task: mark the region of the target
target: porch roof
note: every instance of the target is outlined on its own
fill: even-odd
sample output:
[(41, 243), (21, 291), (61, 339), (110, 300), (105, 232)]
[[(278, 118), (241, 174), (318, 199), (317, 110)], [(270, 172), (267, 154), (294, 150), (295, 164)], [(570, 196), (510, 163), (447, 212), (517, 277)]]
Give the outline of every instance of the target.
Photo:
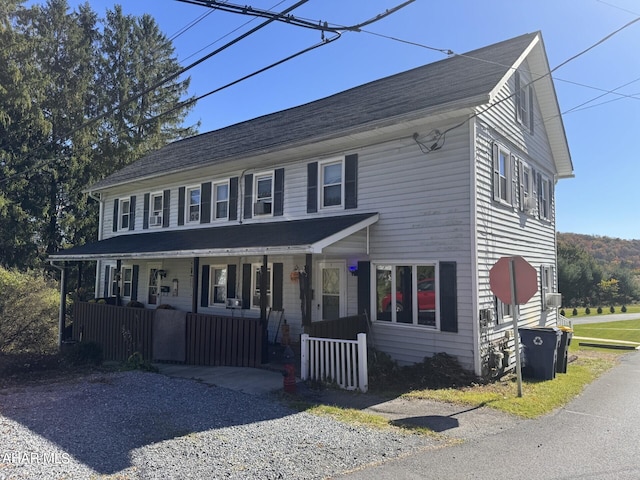
[(196, 228), (120, 235), (96, 242), (75, 247), (51, 254), (48, 260), (55, 261), (74, 261), (108, 259), (149, 258), (167, 257), (172, 258), (210, 256), (225, 256), (257, 254), (321, 253), (324, 248), (377, 222), (378, 213), (361, 214), (315, 218), (310, 219), (253, 223), (203, 228)]

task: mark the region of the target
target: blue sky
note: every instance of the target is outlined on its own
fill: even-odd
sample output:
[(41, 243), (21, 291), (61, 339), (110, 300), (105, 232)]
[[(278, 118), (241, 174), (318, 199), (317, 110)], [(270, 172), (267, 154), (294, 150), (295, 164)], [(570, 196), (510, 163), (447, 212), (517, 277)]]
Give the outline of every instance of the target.
[[(338, 40), (200, 101), (189, 118), (190, 123), (201, 122), (200, 132), (204, 132), (311, 101), (360, 84), (445, 58), (444, 54), (425, 47), (450, 50), (461, 53), (529, 32), (541, 30), (552, 69), (640, 15), (640, 4), (635, 0), (495, 0), (448, 0), (444, 2), (418, 0), (396, 13), (367, 27), (365, 32), (347, 32)], [(640, 25), (639, 21), (556, 71), (554, 77), (559, 104), (562, 112), (576, 177), (560, 181), (556, 188), (558, 231), (591, 234), (640, 240), (640, 196), (637, 189), (640, 178)], [(192, 79), (190, 93), (197, 96), (206, 93), (320, 41), (319, 32), (281, 24), (272, 24), (222, 53), (213, 57), (188, 72)], [(239, 15), (221, 12), (213, 12), (173, 41), (178, 59), (186, 66), (263, 21)], [(357, 24), (399, 4), (401, 0), (311, 0), (292, 13), (298, 17), (344, 25)], [(125, 13), (152, 15), (169, 38), (211, 9), (174, 0), (137, 0), (122, 3)], [(244, 0), (239, 4), (280, 11), (294, 4), (294, 0), (255, 0), (252, 4)], [(92, 8), (101, 16), (117, 2), (107, 0), (91, 1)], [(569, 110), (617, 88), (616, 92), (625, 96), (608, 94), (573, 111)], [(81, 2), (70, 0), (71, 7)]]

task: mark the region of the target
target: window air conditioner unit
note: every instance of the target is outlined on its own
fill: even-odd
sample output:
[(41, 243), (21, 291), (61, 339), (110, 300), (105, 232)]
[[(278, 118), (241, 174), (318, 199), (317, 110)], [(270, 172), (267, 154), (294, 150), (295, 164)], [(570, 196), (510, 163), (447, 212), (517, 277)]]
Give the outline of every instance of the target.
[(254, 203), (254, 214), (258, 215), (265, 214), (270, 214), (271, 212), (271, 202), (267, 202), (259, 201)]
[(233, 298), (227, 298), (226, 301), (226, 308), (231, 309), (233, 309), (242, 308), (242, 301), (241, 299)]
[(530, 196), (525, 198), (524, 203), (524, 210), (528, 212), (529, 212), (533, 211), (536, 207), (536, 201), (535, 197)]
[(562, 299), (562, 295), (559, 293), (547, 293), (545, 298), (547, 307), (552, 308), (561, 307)]
[(158, 215), (154, 215), (149, 217), (149, 225), (152, 226), (161, 226), (162, 224), (162, 216)]

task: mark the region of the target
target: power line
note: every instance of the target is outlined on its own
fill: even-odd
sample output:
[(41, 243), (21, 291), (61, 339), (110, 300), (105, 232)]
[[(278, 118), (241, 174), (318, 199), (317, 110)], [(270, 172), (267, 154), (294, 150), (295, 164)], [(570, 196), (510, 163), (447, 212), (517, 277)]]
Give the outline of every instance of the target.
[[(124, 106), (151, 92), (166, 83), (173, 80), (187, 71), (202, 63), (210, 58), (235, 44), (259, 30), (274, 22), (276, 18), (269, 18), (257, 26), (228, 42), (224, 45), (204, 56), (187, 66), (168, 76), (141, 92), (125, 99), (120, 104), (93, 118), (72, 129), (64, 137), (69, 138), (77, 132), (92, 125), (105, 118), (111, 115)], [(23, 175), (51, 163), (50, 159), (40, 165), (36, 164), (30, 168), (23, 171), (6, 177), (0, 180), (0, 184), (5, 183), (20, 175)], [(280, 13), (281, 16), (285, 16), (290, 12), (309, 1), (310, 0), (301, 0), (292, 6), (287, 8)], [(37, 148), (44, 148), (44, 144), (39, 147)]]

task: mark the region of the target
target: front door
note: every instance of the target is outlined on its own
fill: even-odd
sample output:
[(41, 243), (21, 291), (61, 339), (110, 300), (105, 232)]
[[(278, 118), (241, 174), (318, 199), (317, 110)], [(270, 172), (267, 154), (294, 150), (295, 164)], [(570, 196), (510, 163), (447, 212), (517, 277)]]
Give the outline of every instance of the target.
[(319, 264), (317, 284), (319, 287), (319, 294), (316, 300), (316, 320), (330, 320), (346, 316), (345, 285), (345, 262), (323, 262)]

